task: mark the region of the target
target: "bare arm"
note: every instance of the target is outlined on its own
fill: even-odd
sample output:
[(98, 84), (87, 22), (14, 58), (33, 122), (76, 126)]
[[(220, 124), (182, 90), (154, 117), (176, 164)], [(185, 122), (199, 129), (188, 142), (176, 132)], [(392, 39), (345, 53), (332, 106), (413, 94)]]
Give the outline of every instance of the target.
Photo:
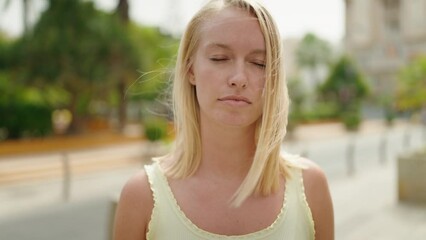
[(303, 175), (305, 190), (306, 197), (312, 213), (314, 221), (315, 227), (315, 240), (334, 240), (334, 215), (332, 201), (326, 177), (322, 169), (312, 162), (306, 159), (306, 162), (309, 168), (303, 171)]
[(115, 216), (114, 229), (114, 240), (145, 240), (146, 236), (147, 226), (149, 222), (153, 207), (153, 201), (152, 194), (146, 173), (142, 171), (130, 179), (125, 185), (122, 190)]

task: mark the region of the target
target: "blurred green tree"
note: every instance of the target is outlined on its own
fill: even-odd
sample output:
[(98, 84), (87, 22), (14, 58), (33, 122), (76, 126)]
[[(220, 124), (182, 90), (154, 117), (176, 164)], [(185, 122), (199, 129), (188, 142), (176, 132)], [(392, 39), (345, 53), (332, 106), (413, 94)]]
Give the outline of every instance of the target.
[(306, 97), (306, 93), (304, 89), (303, 85), (299, 77), (292, 77), (288, 79), (288, 86), (289, 96), (291, 100), (290, 110), (287, 128), (287, 130), (291, 135), (295, 129), (302, 119), (303, 111), (303, 107), (304, 101)]
[(367, 96), (369, 92), (369, 88), (361, 72), (356, 67), (349, 57), (343, 55), (333, 66), (324, 84), (320, 87), (320, 91), (325, 100), (336, 103), (340, 118), (349, 130), (355, 130), (359, 126), (361, 119), (360, 112), (361, 100)]
[(141, 99), (145, 101), (154, 101), (163, 95), (165, 89), (169, 86), (170, 81), (169, 81), (173, 73), (175, 57), (179, 44), (179, 40), (167, 34), (160, 32), (157, 28), (151, 27), (141, 27), (132, 24), (131, 26), (130, 37), (134, 43), (138, 43), (138, 48), (139, 54), (144, 56), (141, 60), (144, 69), (141, 69), (141, 76), (128, 90), (129, 96), (133, 99)]
[[(328, 70), (333, 57), (331, 44), (312, 33), (307, 33), (300, 42), (296, 50), (296, 61), (299, 67), (303, 72), (305, 87), (305, 96), (303, 100), (303, 111), (300, 112), (299, 117), (300, 121), (323, 121), (328, 115), (329, 110), (323, 107), (326, 105), (319, 100), (318, 89), (326, 76)], [(327, 113), (322, 111), (327, 110)]]
[(396, 102), (399, 110), (413, 112), (421, 110), (422, 108), (426, 109), (426, 56), (422, 56), (417, 58), (411, 63), (402, 69), (399, 74), (398, 83)]
[(309, 33), (304, 36), (296, 50), (296, 60), (299, 66), (308, 70), (315, 83), (316, 87), (320, 84), (319, 68), (322, 66), (327, 66), (330, 64), (332, 57), (332, 50), (328, 42), (319, 38), (313, 33)]
[(3, 33), (0, 29), (0, 71), (2, 70), (6, 70), (7, 66), (9, 50), (10, 46), (11, 45), (6, 36), (5, 33)]
[(12, 39), (7, 38), (5, 34), (0, 33), (0, 140), (7, 139), (12, 139), (26, 137), (36, 137), (48, 135), (52, 132), (51, 112), (55, 106), (65, 105), (69, 97), (66, 91), (50, 86), (46, 86), (43, 90), (30, 85), (26, 85), (16, 78), (17, 73), (16, 69), (14, 70), (13, 60), (16, 61), (16, 46)]
[(7, 139), (13, 139), (25, 137), (34, 137), (43, 136), (52, 133), (51, 112), (51, 107), (45, 102), (41, 92), (34, 88), (29, 88), (11, 81), (9, 75), (6, 71), (0, 69), (0, 140)]
[(88, 2), (76, 0), (66, 0), (60, 1), (50, 0), (47, 10), (43, 12), (39, 20), (35, 25), (31, 34), (20, 39), (15, 46), (16, 50), (12, 61), (15, 67), (15, 72), (20, 72), (19, 79), (24, 80), (28, 83), (41, 88), (48, 86), (55, 86), (65, 89), (69, 95), (70, 99), (68, 106), (73, 115), (73, 120), (70, 130), (77, 131), (82, 128), (84, 117), (87, 113), (90, 100), (96, 98), (105, 98), (112, 87), (117, 86), (118, 76), (131, 79), (137, 79), (136, 70), (140, 63), (139, 58), (136, 54), (135, 47), (128, 38), (127, 29), (122, 27), (116, 17), (96, 10), (92, 2)]
[(10, 84), (28, 87), (33, 96), (37, 96), (41, 99), (51, 108), (69, 108), (73, 114), (72, 130), (78, 131), (82, 126), (92, 108), (100, 101), (105, 102), (117, 108), (121, 127), (125, 119), (127, 101), (154, 102), (166, 88), (172, 73), (173, 57), (177, 50), (178, 40), (154, 27), (141, 27), (132, 22), (128, 22), (128, 1), (120, 1), (115, 12), (111, 14), (100, 12), (94, 8), (93, 3), (76, 0), (53, 1), (52, 0), (32, 30), (24, 36), (13, 42), (9, 41), (8, 45), (0, 44), (0, 68), (6, 71), (7, 80)]
[(169, 90), (175, 64), (175, 56), (179, 44), (179, 40), (168, 34), (160, 31), (157, 27), (140, 27), (134, 24), (130, 24), (130, 30), (131, 38), (133, 42), (137, 43), (139, 54), (144, 57), (141, 60), (143, 68), (140, 71), (140, 77), (129, 86), (126, 92), (126, 97), (133, 103), (129, 106), (137, 107), (137, 115), (135, 118), (135, 111), (131, 111), (133, 118), (129, 119), (134, 123), (140, 122), (153, 115), (171, 118), (170, 105), (170, 92)]
[[(130, 6), (128, 0), (119, 0), (115, 10), (115, 14), (120, 20), (120, 25), (128, 30), (128, 36), (130, 40), (135, 46), (136, 55), (141, 56), (140, 60), (141, 64), (141, 75), (138, 80), (129, 79), (123, 78), (124, 74), (120, 74), (121, 71), (118, 69), (114, 72), (119, 80), (117, 90), (117, 103), (119, 107), (119, 117), (124, 122), (126, 121), (125, 112), (126, 100), (134, 102), (143, 102), (142, 106), (155, 108), (155, 112), (161, 114), (167, 111), (165, 105), (158, 104), (157, 100), (159, 100), (167, 87), (172, 73), (173, 63), (173, 55), (177, 52), (178, 40), (166, 33), (161, 32), (158, 28), (154, 27), (141, 26), (137, 25), (129, 20), (129, 12)], [(145, 115), (152, 115), (153, 112), (151, 108)], [(144, 113), (139, 114), (144, 116)]]

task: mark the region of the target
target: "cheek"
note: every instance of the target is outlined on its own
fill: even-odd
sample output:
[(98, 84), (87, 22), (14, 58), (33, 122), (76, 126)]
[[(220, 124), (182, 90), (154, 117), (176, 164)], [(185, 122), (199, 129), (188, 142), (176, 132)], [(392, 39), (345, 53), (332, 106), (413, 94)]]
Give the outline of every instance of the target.
[(201, 90), (206, 91), (213, 90), (214, 87), (218, 87), (224, 82), (222, 81), (226, 79), (226, 73), (224, 69), (219, 69), (206, 65), (205, 65), (197, 67), (194, 71), (194, 85)]
[(261, 77), (257, 79), (253, 82), (254, 89), (253, 87), (254, 94), (255, 94), (259, 97), (263, 97), (265, 85), (265, 79)]
[(260, 68), (251, 66), (251, 69), (250, 67), (248, 73), (250, 77), (251, 86), (252, 85), (254, 89), (261, 90), (264, 88), (265, 82), (266, 77), (265, 70)]
[(201, 62), (197, 61), (196, 64), (195, 62), (192, 69), (193, 73), (193, 85), (198, 85), (202, 83), (211, 73), (211, 71), (206, 65)]

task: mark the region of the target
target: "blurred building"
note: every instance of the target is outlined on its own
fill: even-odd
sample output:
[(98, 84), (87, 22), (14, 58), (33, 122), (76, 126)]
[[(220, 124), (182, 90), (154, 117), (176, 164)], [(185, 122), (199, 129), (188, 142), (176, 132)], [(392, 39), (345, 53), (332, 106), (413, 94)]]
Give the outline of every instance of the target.
[(422, 54), (426, 54), (426, 0), (344, 0), (346, 9), (346, 22), (345, 43), (348, 53), (356, 59), (360, 67), (367, 76), (374, 91), (379, 94), (390, 94), (394, 92), (397, 77), (397, 73), (401, 67), (417, 56)]

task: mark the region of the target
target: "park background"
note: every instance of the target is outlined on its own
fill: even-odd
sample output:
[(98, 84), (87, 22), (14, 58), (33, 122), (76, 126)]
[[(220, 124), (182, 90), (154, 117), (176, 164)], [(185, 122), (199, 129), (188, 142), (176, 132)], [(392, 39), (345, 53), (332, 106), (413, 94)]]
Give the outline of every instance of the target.
[[(190, 15), (205, 1), (107, 1), (1, 0), (0, 5), (0, 179), (0, 219), (1, 239), (25, 239), (36, 234), (36, 239), (53, 239), (58, 233), (69, 237), (59, 239), (107, 239), (115, 195), (128, 177), (149, 161), (150, 157), (164, 152), (173, 142), (172, 116), (169, 110), (167, 92), (173, 73), (173, 66), (181, 32)], [(299, 5), (291, 5), (289, 1), (265, 1), (271, 9), (283, 34), (288, 85), (292, 101), (288, 133), (282, 149), (310, 157), (323, 167), (329, 177), (336, 208), (336, 232), (339, 239), (392, 239), (382, 231), (400, 223), (397, 219), (403, 217), (414, 224), (395, 227), (396, 233), (387, 233), (396, 239), (411, 231), (413, 240), (425, 236), (426, 212), (424, 207), (426, 187), (424, 163), (408, 161), (417, 172), (400, 170), (400, 159), (415, 151), (416, 158), (425, 160), (424, 146), (426, 139), (426, 1), (413, 0), (407, 1), (388, 0), (378, 1), (300, 1)], [(104, 227), (94, 236), (89, 227), (77, 227), (81, 215), (69, 214), (90, 211), (91, 225)], [(48, 227), (50, 217), (67, 219), (54, 231)], [(416, 189), (401, 192), (401, 182), (417, 181)], [(383, 192), (364, 192), (375, 183)], [(353, 196), (354, 192), (372, 199), (361, 201)], [(103, 202), (103, 208), (95, 211), (94, 201)], [(382, 220), (384, 211), (395, 221)], [(21, 227), (36, 222), (37, 229)], [(379, 214), (375, 218), (366, 210)], [(352, 204), (356, 205), (350, 210), (345, 207)]]

